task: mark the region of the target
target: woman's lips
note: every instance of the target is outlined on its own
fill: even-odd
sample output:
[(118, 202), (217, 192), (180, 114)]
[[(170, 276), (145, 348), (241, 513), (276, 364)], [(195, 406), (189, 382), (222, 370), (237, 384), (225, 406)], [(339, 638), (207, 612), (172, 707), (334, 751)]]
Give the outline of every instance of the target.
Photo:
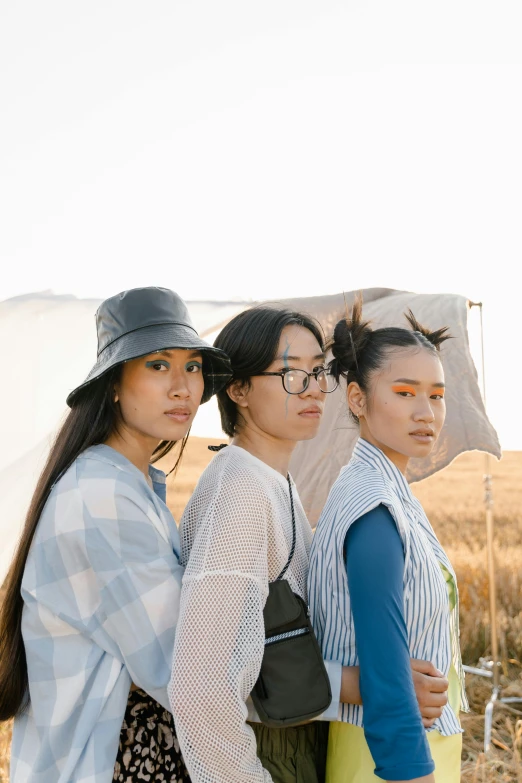
[(418, 442), (424, 444), (428, 443), (432, 443), (434, 438), (434, 432), (430, 430), (421, 430), (415, 431), (410, 433), (410, 436)]
[(188, 421), (191, 415), (189, 410), (179, 408), (181, 409), (173, 409), (164, 413), (170, 420), (176, 421), (180, 423), (184, 423)]
[(300, 412), (298, 415), (305, 418), (316, 419), (320, 418), (322, 414), (322, 409), (316, 406), (312, 406)]

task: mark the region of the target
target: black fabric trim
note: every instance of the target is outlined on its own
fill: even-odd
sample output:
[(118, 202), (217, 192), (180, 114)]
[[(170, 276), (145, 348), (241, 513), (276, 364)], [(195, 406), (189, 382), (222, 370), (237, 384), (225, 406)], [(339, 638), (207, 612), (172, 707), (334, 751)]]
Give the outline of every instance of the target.
[(170, 325), (175, 326), (182, 326), (193, 331), (200, 340), (198, 333), (195, 328), (185, 323), (179, 322), (172, 322), (162, 322), (146, 325), (148, 326), (141, 326), (123, 333), (106, 344), (97, 355), (98, 359), (104, 351), (111, 345), (117, 341), (121, 339), (127, 335), (135, 332), (160, 326), (166, 326)]

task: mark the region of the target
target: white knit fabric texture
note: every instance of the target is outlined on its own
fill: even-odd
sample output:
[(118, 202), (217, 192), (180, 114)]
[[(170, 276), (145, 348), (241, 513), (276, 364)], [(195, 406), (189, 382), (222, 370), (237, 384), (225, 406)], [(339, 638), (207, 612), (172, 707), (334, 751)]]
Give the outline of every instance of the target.
[[(193, 783), (269, 783), (272, 779), (257, 757), (255, 735), (245, 720), (253, 714), (246, 703), (260, 671), (264, 648), (263, 608), (268, 594), (268, 583), (277, 577), (287, 561), (292, 541), (292, 521), (288, 483), (286, 478), (241, 448), (229, 446), (216, 455), (202, 475), (181, 520), (182, 564), (186, 565), (169, 692), (178, 737), (186, 765)], [(292, 562), (285, 576), (293, 590), (307, 600), (307, 582), (311, 529), (293, 484), (296, 525), (296, 547)]]

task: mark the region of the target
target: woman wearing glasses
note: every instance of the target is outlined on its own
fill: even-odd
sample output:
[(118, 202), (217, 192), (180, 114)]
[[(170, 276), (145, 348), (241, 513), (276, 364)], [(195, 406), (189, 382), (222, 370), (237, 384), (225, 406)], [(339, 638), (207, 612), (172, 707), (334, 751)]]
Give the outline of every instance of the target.
[[(322, 333), (317, 323), (305, 315), (262, 306), (241, 313), (222, 330), (214, 344), (230, 356), (234, 380), (217, 396), (223, 428), (232, 442), (216, 456), (201, 477), (181, 521), (182, 563), (186, 564), (171, 683), (169, 693), (181, 748), (193, 783), (254, 783), (283, 782), (316, 783), (323, 780), (328, 722), (316, 721), (298, 727), (275, 729), (260, 724), (249, 696), (257, 679), (263, 657), (265, 639), (263, 613), (269, 582), (275, 580), (287, 562), (292, 540), (291, 497), (294, 502), (296, 534), (294, 555), (285, 576), (292, 590), (306, 600), (311, 530), (287, 468), (296, 443), (316, 436), (326, 396), (337, 385), (325, 368)], [(322, 719), (336, 719), (340, 702), (359, 703), (358, 670), (326, 661), (334, 700)]]

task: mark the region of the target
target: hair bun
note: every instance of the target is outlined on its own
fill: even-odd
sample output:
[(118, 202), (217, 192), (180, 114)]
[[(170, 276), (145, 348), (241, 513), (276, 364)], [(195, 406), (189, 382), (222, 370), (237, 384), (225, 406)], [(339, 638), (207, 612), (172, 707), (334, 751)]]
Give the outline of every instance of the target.
[(362, 297), (359, 293), (355, 299), (351, 312), (351, 316), (340, 320), (335, 327), (333, 337), (328, 346), (331, 350), (334, 358), (330, 364), (330, 370), (337, 379), (341, 375), (346, 376), (349, 372), (358, 367), (358, 357), (372, 334), (372, 330), (367, 322), (362, 320)]
[(414, 315), (410, 308), (405, 316), (412, 328), (414, 333), (416, 333), (429, 342), (438, 352), (440, 349), (440, 345), (445, 341), (452, 338), (447, 327), (443, 327), (437, 330), (433, 331), (421, 325)]

